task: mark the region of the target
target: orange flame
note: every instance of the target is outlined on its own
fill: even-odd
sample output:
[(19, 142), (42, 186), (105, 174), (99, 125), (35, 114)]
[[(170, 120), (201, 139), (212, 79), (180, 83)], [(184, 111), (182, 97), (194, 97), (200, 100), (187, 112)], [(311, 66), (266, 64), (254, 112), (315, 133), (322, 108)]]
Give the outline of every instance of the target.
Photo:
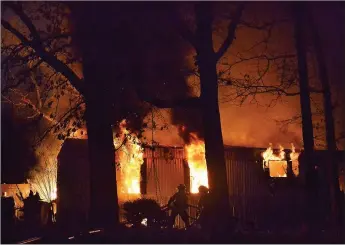
[(205, 146), (204, 141), (200, 140), (195, 134), (192, 133), (190, 134), (191, 138), (191, 144), (185, 146), (185, 150), (189, 167), (190, 169), (191, 189), (191, 193), (196, 193), (200, 192), (198, 190), (199, 186), (203, 185), (207, 187), (208, 187), (208, 181), (207, 168), (205, 156)]
[(130, 132), (126, 128), (126, 120), (122, 120), (120, 124), (121, 135), (119, 136), (120, 140), (114, 140), (114, 144), (116, 148), (121, 147), (117, 152), (117, 159), (120, 165), (120, 176), (118, 185), (119, 189), (119, 196), (121, 199), (121, 195), (131, 194), (136, 196), (140, 194), (140, 169), (143, 162), (143, 149), (140, 145), (140, 142), (136, 135)]
[(263, 168), (269, 168), (271, 177), (287, 177), (286, 171), (287, 167), (287, 163), (285, 159), (285, 154), (284, 149), (280, 144), (279, 146), (279, 150), (280, 148), (278, 155), (273, 152), (272, 144), (270, 143), (268, 148), (262, 153), (263, 161)]
[(285, 154), (284, 149), (280, 144), (279, 146), (280, 150), (278, 155), (273, 152), (272, 143), (270, 143), (268, 148), (261, 154), (264, 160), (263, 162), (264, 166), (262, 167), (267, 168), (268, 168), (268, 162), (271, 161), (281, 161), (285, 159)]
[(299, 165), (298, 158), (300, 154), (295, 151), (295, 147), (293, 143), (291, 143), (291, 150), (292, 152), (290, 154), (290, 158), (292, 162), (292, 170), (295, 176), (298, 176), (299, 174)]

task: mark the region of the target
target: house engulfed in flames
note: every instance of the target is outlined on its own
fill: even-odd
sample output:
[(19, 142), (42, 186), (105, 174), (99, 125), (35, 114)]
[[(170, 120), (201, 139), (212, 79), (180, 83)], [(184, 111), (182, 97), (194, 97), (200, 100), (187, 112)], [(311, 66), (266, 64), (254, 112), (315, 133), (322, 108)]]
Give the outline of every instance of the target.
[[(304, 202), (303, 177), (299, 174), (300, 170), (298, 160), (299, 154), (292, 144), (291, 149), (273, 149), (271, 144), (267, 149), (239, 147), (225, 147), (225, 152), (229, 197), (233, 214), (241, 220), (253, 221), (262, 227), (279, 222), (283, 224), (294, 224), (302, 215)], [(147, 148), (143, 149), (138, 145), (139, 141), (136, 136), (126, 131), (124, 122), (120, 130), (123, 135), (130, 136), (130, 140), (124, 141), (120, 134), (120, 141), (114, 143), (117, 150), (116, 155), (119, 203), (139, 197), (155, 198), (161, 205), (165, 205), (171, 195), (175, 192), (178, 185), (184, 183), (191, 194), (190, 202), (196, 202), (198, 193), (198, 186), (203, 185), (208, 186), (207, 170), (205, 156), (205, 149), (204, 142), (191, 134), (191, 143), (183, 147), (176, 147), (158, 146), (153, 149)], [(87, 140), (67, 139), (64, 144), (58, 157), (58, 207), (61, 216), (69, 217), (72, 211), (74, 216), (79, 212), (79, 220), (87, 218), (90, 199), (89, 191), (90, 187), (89, 178), (90, 174), (88, 161)], [(274, 217), (275, 222), (269, 222), (270, 217)], [(326, 160), (319, 157), (322, 169), (322, 161)], [(321, 190), (326, 193), (328, 189), (325, 187)], [(108, 190), (99, 190), (105, 192)]]

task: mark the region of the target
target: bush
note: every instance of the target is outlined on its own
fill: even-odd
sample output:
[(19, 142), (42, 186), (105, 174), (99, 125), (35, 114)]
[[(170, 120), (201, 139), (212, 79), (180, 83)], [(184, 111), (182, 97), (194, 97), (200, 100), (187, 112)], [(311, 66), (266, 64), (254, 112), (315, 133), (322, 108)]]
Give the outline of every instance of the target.
[(155, 200), (142, 198), (143, 199), (139, 199), (132, 201), (128, 201), (123, 204), (123, 207), (125, 212), (125, 216), (127, 223), (133, 225), (133, 227), (139, 227), (143, 226), (142, 221), (147, 218), (147, 227), (160, 227), (164, 225), (167, 221), (165, 213), (161, 209), (159, 204)]

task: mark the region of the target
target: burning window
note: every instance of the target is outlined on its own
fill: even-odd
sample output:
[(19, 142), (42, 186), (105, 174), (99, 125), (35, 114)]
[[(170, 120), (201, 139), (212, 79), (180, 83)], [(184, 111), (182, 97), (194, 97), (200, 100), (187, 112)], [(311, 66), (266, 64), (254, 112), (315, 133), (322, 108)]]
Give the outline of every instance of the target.
[[(269, 170), (270, 177), (287, 177), (287, 173), (288, 163), (286, 157), (286, 155), (284, 149), (280, 144), (279, 147), (279, 151), (278, 153), (274, 153), (272, 146), (272, 144), (269, 144), (269, 147), (262, 153), (263, 161), (263, 168)], [(293, 144), (291, 144), (291, 152), (289, 156), (290, 156), (291, 164), (292, 171), (295, 176), (298, 176), (299, 172), (299, 163), (298, 161), (299, 153), (296, 152)]]
[(140, 193), (140, 188), (141, 166), (144, 162), (143, 157), (143, 149), (140, 144), (139, 140), (135, 134), (130, 132), (126, 128), (126, 122), (124, 119), (120, 124), (121, 135), (113, 142), (116, 148), (121, 147), (117, 152), (116, 158), (119, 165), (119, 170), (118, 191), (119, 199), (126, 200), (133, 197), (139, 197)]
[(268, 162), (269, 170), (270, 177), (287, 177), (287, 161), (281, 161), (273, 160)]
[(198, 188), (202, 185), (208, 187), (208, 177), (206, 161), (205, 156), (205, 146), (204, 141), (200, 140), (196, 135), (191, 133), (190, 135), (191, 137), (191, 142), (190, 144), (185, 146), (186, 157), (190, 171), (190, 192), (193, 193), (199, 193)]

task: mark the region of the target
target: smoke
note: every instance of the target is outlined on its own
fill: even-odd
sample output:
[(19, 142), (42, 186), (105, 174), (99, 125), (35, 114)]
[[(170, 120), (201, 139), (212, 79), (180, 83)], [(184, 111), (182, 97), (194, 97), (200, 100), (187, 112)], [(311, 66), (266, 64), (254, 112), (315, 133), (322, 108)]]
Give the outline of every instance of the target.
[[(302, 147), (302, 132), (300, 124), (288, 124), (284, 127), (276, 122), (287, 119), (299, 114), (299, 97), (293, 98), (287, 103), (278, 104), (274, 107), (270, 108), (264, 107), (259, 107), (256, 105), (246, 104), (242, 106), (235, 106), (228, 103), (220, 104), (220, 112), (223, 137), (224, 144), (230, 146), (255, 147), (266, 148), (271, 142), (275, 148), (280, 144), (285, 148), (290, 148), (290, 143), (294, 143), (297, 149)], [(154, 131), (154, 139), (162, 145), (175, 146), (182, 146), (189, 143), (189, 133), (193, 132), (197, 132), (198, 136), (202, 139), (202, 120), (193, 120), (197, 117), (191, 113), (192, 109), (183, 111), (182, 108), (180, 112), (175, 112), (178, 110), (164, 110), (164, 120), (157, 120), (157, 124), (168, 123), (168, 129)], [(151, 138), (151, 129), (145, 133), (146, 138)], [(263, 96), (262, 100), (270, 100), (269, 96)], [(185, 125), (185, 131), (181, 130), (183, 125)], [(177, 113), (180, 121), (176, 120)], [(195, 113), (198, 116), (197, 110)]]
[(94, 89), (104, 86), (106, 91), (102, 96), (107, 98), (107, 103), (112, 104), (111, 119), (114, 125), (118, 125), (121, 120), (126, 118), (128, 128), (133, 132), (139, 132), (144, 118), (151, 109), (149, 105), (143, 102), (146, 98), (168, 100), (185, 94), (185, 77), (184, 72), (186, 65), (186, 55), (189, 48), (177, 33), (178, 21), (176, 17), (176, 5), (172, 3), (134, 3), (118, 3), (113, 2), (98, 4), (87, 3), (79, 4), (71, 4), (72, 12), (72, 18), (75, 28), (73, 28), (76, 49), (96, 61), (93, 73), (98, 72), (97, 78), (98, 82)]
[[(117, 98), (114, 102), (115, 106), (113, 121), (119, 121), (130, 115), (134, 115), (128, 122), (129, 128), (139, 128), (150, 109), (139, 97), (158, 98), (163, 100), (180, 99), (190, 96), (198, 95), (188, 83), (188, 74), (184, 72), (194, 68), (193, 61), (194, 51), (186, 41), (180, 38), (177, 31), (181, 24), (176, 5), (169, 3), (159, 3), (141, 4), (134, 6), (130, 3), (112, 4), (112, 9), (103, 4), (103, 11), (94, 11), (94, 7), (90, 8), (92, 12), (85, 17), (94, 20), (98, 18), (90, 18), (90, 15), (115, 16), (111, 18), (111, 28), (105, 17), (99, 18), (99, 25), (112, 29), (115, 38), (112, 39), (110, 52), (114, 53), (113, 60), (104, 69), (105, 76), (115, 81), (109, 90), (113, 91), (113, 97)], [(282, 129), (275, 121), (291, 118), (299, 113), (298, 97), (294, 97), (287, 102), (279, 103), (274, 108), (257, 107), (248, 103), (239, 108), (226, 103), (220, 105), (222, 127), (224, 143), (230, 145), (266, 147), (270, 142), (284, 144), (294, 143), (298, 148), (302, 144), (301, 130), (299, 125), (289, 125)], [(154, 138), (162, 144), (175, 145), (181, 145), (181, 138), (185, 144), (189, 142), (189, 134), (192, 132), (197, 134), (199, 138), (203, 138), (203, 130), (200, 110), (189, 108), (175, 108), (165, 115), (170, 124), (168, 130), (154, 132)], [(294, 51), (292, 29), (288, 25), (283, 28), (275, 28), (272, 34), (274, 42), (270, 42), (269, 51), (275, 53)], [(237, 38), (234, 42), (230, 53), (237, 53), (248, 49), (258, 42), (262, 35), (256, 30), (251, 32), (242, 27), (237, 34)], [(241, 67), (234, 67), (231, 73), (241, 76), (250, 72), (257, 72), (256, 64), (246, 64)], [(261, 13), (261, 17), (270, 18), (278, 15), (278, 10), (270, 16), (263, 6), (260, 11), (253, 7), (252, 11)], [(279, 82), (273, 70), (265, 79), (265, 83)], [(102, 42), (107, 36), (94, 34), (98, 38), (99, 46), (106, 45)], [(215, 46), (219, 46), (224, 37), (214, 36)], [(251, 54), (262, 54), (261, 46), (257, 44), (257, 49), (251, 50)], [(271, 101), (272, 97), (264, 95), (260, 97), (262, 101)], [(234, 58), (229, 55), (228, 62)], [(79, 39), (88, 40), (85, 36)], [(249, 53), (240, 53), (247, 56)], [(179, 8), (186, 7), (181, 4)], [(112, 10), (114, 14), (109, 14)]]
[[(274, 107), (270, 108), (264, 107), (259, 107), (256, 105), (247, 104), (240, 107), (227, 104), (221, 104), (220, 107), (222, 128), (224, 144), (235, 146), (258, 147), (267, 147), (269, 143), (273, 143), (274, 146), (280, 144), (286, 148), (290, 148), (290, 143), (293, 143), (299, 149), (302, 145), (302, 134), (300, 125), (296, 124), (292, 124), (280, 125), (277, 121), (285, 120), (294, 116), (299, 113), (298, 100), (298, 96), (285, 104), (278, 104)], [(267, 101), (271, 98), (268, 96), (264, 96), (263, 99)]]
[[(301, 145), (301, 131), (298, 125), (289, 125), (282, 129), (276, 122), (276, 120), (282, 120), (294, 116), (299, 113), (298, 97), (295, 97), (287, 103), (279, 104), (272, 108), (261, 107), (259, 108), (246, 102), (242, 107), (234, 106), (229, 103), (220, 103), (221, 120), (224, 144), (236, 146), (261, 147), (266, 147), (270, 142), (284, 144), (288, 147), (290, 143), (294, 143), (297, 147)], [(149, 77), (147, 89), (147, 93), (163, 99), (181, 99), (192, 96), (197, 97), (200, 93), (199, 89), (200, 85), (197, 77), (184, 75), (181, 70), (191, 70), (195, 69), (193, 56), (195, 55), (195, 51), (185, 42), (181, 41), (175, 37), (176, 33), (171, 32), (165, 38), (154, 35), (154, 46), (154, 51), (150, 50), (146, 56), (145, 77)], [(161, 131), (154, 132), (154, 138), (160, 143), (164, 145), (181, 145), (181, 138), (184, 144), (189, 143), (190, 137), (190, 133), (195, 133), (198, 137), (202, 139), (204, 134), (202, 122), (201, 111), (195, 108), (182, 107), (178, 108), (174, 108), (165, 113), (165, 117), (169, 122), (169, 129)], [(233, 53), (237, 51), (246, 50), (261, 38), (257, 31), (251, 31), (241, 29), (237, 39), (241, 42), (235, 41), (231, 48)], [(254, 64), (245, 64), (232, 68), (232, 73), (240, 76), (249, 72), (257, 73), (257, 67), (255, 61)], [(283, 49), (291, 44), (282, 45), (279, 32), (278, 39), (269, 47)], [(268, 104), (272, 97), (263, 95), (261, 98), (263, 104)], [(215, 37), (214, 40), (216, 47), (223, 41), (224, 37)], [(269, 82), (274, 82), (277, 76), (274, 72), (270, 72)], [(229, 89), (220, 88), (220, 99), (224, 91)], [(234, 57), (227, 55), (228, 62), (233, 61)], [(262, 52), (259, 46), (259, 50), (252, 50), (252, 52), (258, 51)], [(166, 61), (162, 57), (170, 57)], [(160, 71), (164, 68), (164, 73)], [(165, 49), (168, 45), (169, 49)], [(157, 47), (157, 40), (159, 44)]]
[(177, 108), (172, 110), (172, 124), (176, 126), (177, 127), (179, 136), (183, 139), (184, 143), (189, 144), (190, 142), (190, 133), (195, 133), (198, 137), (199, 139), (203, 139), (203, 127), (201, 115), (200, 110), (191, 108), (189, 109)]

